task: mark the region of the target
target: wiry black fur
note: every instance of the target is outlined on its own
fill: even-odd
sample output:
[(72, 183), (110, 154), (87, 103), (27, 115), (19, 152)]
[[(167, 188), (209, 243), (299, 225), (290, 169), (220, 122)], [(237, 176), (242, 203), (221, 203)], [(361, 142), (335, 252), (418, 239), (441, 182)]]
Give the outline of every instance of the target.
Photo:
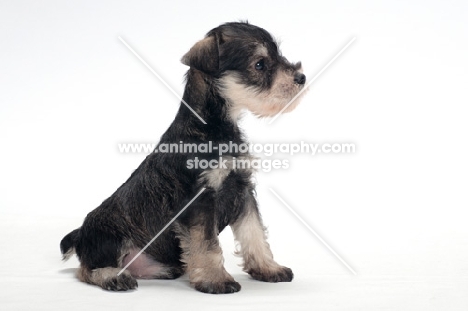
[(64, 259), (66, 259), (65, 255), (75, 247), (79, 239), (80, 228), (74, 230), (65, 236), (62, 240), (60, 244), (60, 248), (63, 255), (64, 255)]
[[(87, 215), (82, 226), (64, 237), (60, 244), (63, 255), (74, 247), (82, 266), (89, 270), (106, 267), (119, 267), (118, 261), (125, 243), (129, 241), (136, 247), (141, 249), (169, 222), (171, 218), (197, 194), (204, 185), (199, 183), (201, 169), (187, 169), (187, 160), (197, 157), (201, 159), (218, 159), (217, 151), (212, 153), (191, 154), (177, 153), (151, 153), (132, 174), (129, 179), (98, 207)], [(210, 141), (215, 145), (232, 141), (239, 145), (246, 142), (239, 127), (230, 117), (225, 99), (220, 95), (217, 80), (227, 69), (244, 72), (255, 45), (258, 41), (265, 43), (270, 53), (275, 59), (267, 60), (268, 71), (264, 80), (247, 75), (243, 77), (247, 83), (263, 88), (268, 88), (277, 66), (288, 66), (295, 70), (299, 67), (288, 63), (279, 53), (277, 45), (265, 30), (245, 23), (228, 23), (209, 32), (207, 36), (212, 37), (215, 43), (202, 49), (203, 58), (197, 58), (196, 53), (192, 53), (191, 59), (183, 59), (183, 63), (190, 63), (191, 68), (186, 75), (186, 86), (183, 98), (208, 124), (203, 124), (185, 105), (181, 105), (173, 122), (160, 139), (160, 144), (180, 143), (206, 143)], [(239, 170), (230, 172), (219, 189), (207, 188), (204, 192), (178, 219), (176, 225), (188, 228), (202, 224), (206, 229), (206, 238), (214, 238), (228, 225), (236, 221), (243, 212), (246, 198), (254, 195), (254, 187), (251, 181), (251, 172), (247, 170)], [(144, 252), (157, 261), (174, 269), (174, 278), (183, 273), (182, 252), (176, 232), (173, 226), (161, 234)], [(216, 289), (198, 284), (199, 290), (209, 292), (223, 292)], [(225, 156), (239, 157), (240, 153), (232, 152)], [(238, 291), (241, 287), (236, 285), (233, 291)]]

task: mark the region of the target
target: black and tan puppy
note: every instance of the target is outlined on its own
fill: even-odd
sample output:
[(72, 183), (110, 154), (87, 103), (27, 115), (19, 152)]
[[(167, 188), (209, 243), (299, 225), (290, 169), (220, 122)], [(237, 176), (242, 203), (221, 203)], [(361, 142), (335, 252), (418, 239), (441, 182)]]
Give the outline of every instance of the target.
[[(75, 252), (82, 263), (77, 274), (80, 280), (110, 290), (128, 290), (137, 288), (136, 278), (174, 279), (187, 272), (191, 283), (197, 290), (209, 293), (230, 293), (239, 291), (241, 287), (225, 269), (217, 235), (229, 224), (240, 247), (238, 251), (243, 258), (243, 269), (255, 279), (268, 282), (290, 282), (294, 276), (291, 270), (275, 262), (268, 243), (254, 193), (251, 169), (237, 169), (232, 166), (232, 158), (249, 158), (248, 154), (232, 149), (224, 156), (231, 164), (223, 168), (188, 168), (187, 161), (196, 158), (210, 160), (218, 158), (218, 153), (151, 153), (121, 187), (98, 207), (87, 215), (82, 226), (64, 237), (60, 245), (65, 260)], [(277, 45), (269, 33), (261, 28), (243, 22), (224, 24), (210, 31), (204, 39), (195, 44), (181, 61), (189, 66), (183, 98), (207, 124), (202, 123), (185, 105), (181, 105), (173, 123), (160, 139), (160, 144), (180, 143), (201, 144), (211, 142), (213, 146), (231, 142), (238, 145), (246, 143), (237, 123), (242, 111), (246, 108), (259, 117), (273, 116), (281, 111), (304, 87), (305, 77), (301, 72), (301, 65), (291, 63), (282, 56)], [(122, 273), (118, 274), (138, 253), (203, 187), (207, 189)], [(298, 104), (297, 99), (285, 111), (290, 111)]]

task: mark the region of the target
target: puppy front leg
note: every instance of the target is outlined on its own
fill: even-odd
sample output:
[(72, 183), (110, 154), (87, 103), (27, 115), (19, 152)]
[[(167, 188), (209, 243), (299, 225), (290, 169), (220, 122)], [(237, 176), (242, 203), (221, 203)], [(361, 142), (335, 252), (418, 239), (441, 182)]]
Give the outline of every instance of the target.
[(225, 269), (223, 264), (224, 260), (218, 238), (214, 228), (209, 228), (203, 225), (196, 225), (189, 228), (179, 229), (179, 234), (180, 244), (183, 251), (182, 257), (187, 266), (186, 268), (191, 284), (199, 291), (206, 293), (211, 293), (215, 294), (222, 293), (231, 293), (238, 292), (241, 287)]
[(253, 195), (249, 195), (247, 199), (244, 212), (231, 226), (235, 239), (239, 242), (240, 249), (236, 252), (243, 257), (244, 263), (243, 270), (251, 275), (254, 279), (267, 282), (290, 282), (293, 278), (293, 273), (291, 269), (280, 265), (274, 261), (272, 252), (266, 238), (265, 229), (261, 220), (256, 201)]

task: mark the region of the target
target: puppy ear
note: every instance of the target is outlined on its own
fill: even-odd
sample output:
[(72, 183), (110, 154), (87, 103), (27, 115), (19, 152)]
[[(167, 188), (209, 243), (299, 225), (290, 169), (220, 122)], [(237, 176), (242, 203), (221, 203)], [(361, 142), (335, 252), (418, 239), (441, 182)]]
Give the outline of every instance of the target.
[(202, 40), (199, 41), (182, 57), (181, 62), (186, 65), (194, 68), (204, 72), (208, 74), (215, 74), (219, 69), (219, 49), (217, 39), (214, 34), (206, 37)]

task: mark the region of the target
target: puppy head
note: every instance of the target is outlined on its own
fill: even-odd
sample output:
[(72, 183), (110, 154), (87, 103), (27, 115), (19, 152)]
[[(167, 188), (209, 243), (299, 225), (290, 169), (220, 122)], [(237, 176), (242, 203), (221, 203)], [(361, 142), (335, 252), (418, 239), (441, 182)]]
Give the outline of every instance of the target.
[(194, 45), (182, 59), (182, 63), (210, 75), (218, 81), (220, 92), (228, 102), (230, 118), (237, 119), (243, 109), (247, 109), (256, 115), (262, 117), (268, 117), (276, 115), (286, 106), (285, 112), (292, 111), (299, 102), (300, 98), (290, 101), (304, 88), (305, 80), (300, 63), (290, 63), (286, 58), (282, 56), (277, 44), (270, 34), (263, 29), (246, 23), (227, 23), (210, 31), (205, 38)]

